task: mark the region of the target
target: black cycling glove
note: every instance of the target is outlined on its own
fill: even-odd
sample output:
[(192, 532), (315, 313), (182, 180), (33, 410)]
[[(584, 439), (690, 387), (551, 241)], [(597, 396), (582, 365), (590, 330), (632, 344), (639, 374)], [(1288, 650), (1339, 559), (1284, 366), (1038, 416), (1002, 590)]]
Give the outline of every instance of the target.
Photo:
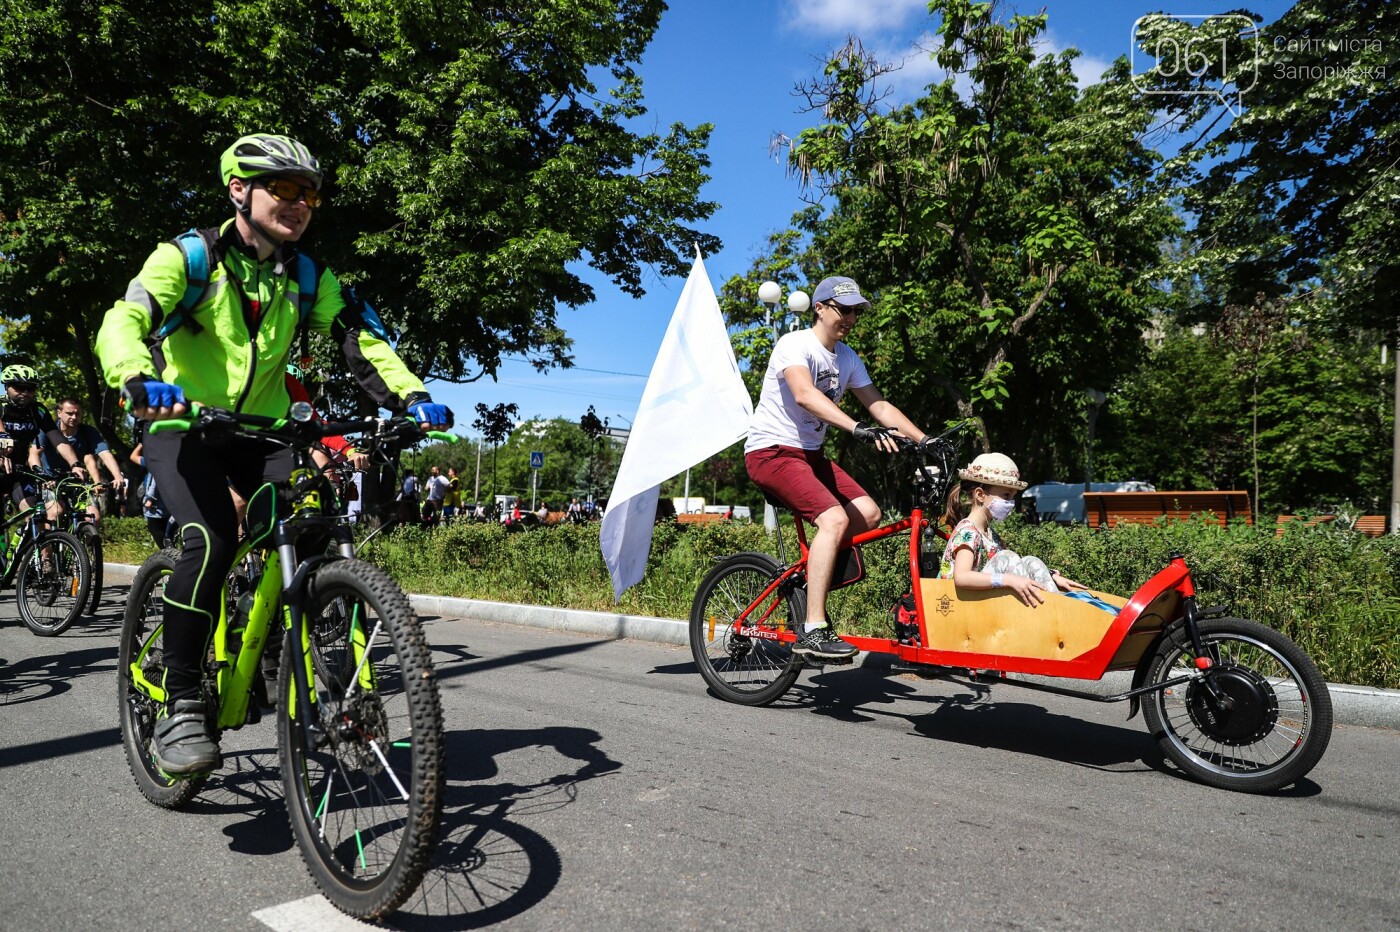
[(856, 439), (866, 443), (875, 444), (882, 438), (890, 438), (894, 435), (891, 429), (881, 426), (868, 426), (863, 422), (858, 422), (853, 430), (853, 434)]

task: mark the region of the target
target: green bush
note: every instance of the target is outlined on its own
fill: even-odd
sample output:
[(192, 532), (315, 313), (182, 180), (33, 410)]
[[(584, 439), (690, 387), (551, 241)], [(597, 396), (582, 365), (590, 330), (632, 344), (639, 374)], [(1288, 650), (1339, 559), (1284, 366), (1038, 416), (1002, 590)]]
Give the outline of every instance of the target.
[[(1400, 537), (1371, 538), (1327, 526), (1293, 527), (1277, 539), (1272, 526), (1255, 529), (1241, 524), (1223, 528), (1196, 522), (1165, 522), (1097, 532), (1084, 527), (1024, 526), (1012, 519), (1000, 529), (1009, 548), (1041, 557), (1051, 566), (1092, 587), (1124, 595), (1132, 593), (1179, 552), (1187, 556), (1203, 607), (1225, 603), (1233, 614), (1263, 622), (1285, 633), (1310, 654), (1330, 681), (1400, 688)], [(701, 577), (723, 556), (748, 549), (776, 554), (775, 543), (760, 526), (746, 523), (679, 525), (672, 521), (656, 526), (645, 579), (614, 604), (611, 582), (600, 554), (597, 523), (509, 533), (496, 524), (456, 524), (431, 532), (407, 527), (373, 537), (362, 555), (390, 571), (408, 591), (474, 598), (685, 619)], [(898, 536), (865, 547), (866, 580), (831, 594), (830, 612), (844, 632), (876, 635), (890, 632), (890, 607), (908, 588), (908, 537)], [(153, 549), (141, 520), (109, 520), (103, 523), (110, 559), (138, 562)], [(790, 524), (784, 531), (789, 560), (798, 550)]]
[(103, 542), (104, 560), (120, 563), (139, 564), (155, 550), (153, 540), (146, 527), (144, 519), (107, 517), (102, 522), (101, 527)]

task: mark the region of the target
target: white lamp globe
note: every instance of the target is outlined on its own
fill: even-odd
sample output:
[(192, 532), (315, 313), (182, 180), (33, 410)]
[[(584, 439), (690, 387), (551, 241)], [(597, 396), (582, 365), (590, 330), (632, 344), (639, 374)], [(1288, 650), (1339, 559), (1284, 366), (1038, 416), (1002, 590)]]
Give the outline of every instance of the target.
[(788, 303), (788, 307), (791, 312), (795, 314), (803, 314), (810, 308), (811, 304), (810, 297), (804, 292), (799, 290), (794, 292), (789, 296)]
[(759, 288), (758, 292), (758, 296), (761, 303), (772, 305), (778, 304), (781, 299), (781, 289), (778, 283), (770, 280), (762, 283)]

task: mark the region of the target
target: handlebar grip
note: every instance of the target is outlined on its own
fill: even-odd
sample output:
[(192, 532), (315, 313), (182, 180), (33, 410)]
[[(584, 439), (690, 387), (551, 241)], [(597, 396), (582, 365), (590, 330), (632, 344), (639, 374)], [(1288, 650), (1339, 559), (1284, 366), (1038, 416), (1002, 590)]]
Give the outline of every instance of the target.
[(190, 430), (193, 426), (193, 419), (164, 419), (151, 422), (147, 429), (149, 433), (155, 434), (175, 430)]
[(462, 438), (454, 434), (441, 431), (430, 430), (426, 432), (426, 437), (451, 444), (459, 442)]

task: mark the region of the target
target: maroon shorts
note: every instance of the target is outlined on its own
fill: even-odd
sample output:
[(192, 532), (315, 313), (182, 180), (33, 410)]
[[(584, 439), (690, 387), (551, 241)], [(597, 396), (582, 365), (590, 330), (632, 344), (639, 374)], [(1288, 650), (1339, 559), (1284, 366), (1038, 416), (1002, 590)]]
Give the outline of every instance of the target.
[(834, 507), (842, 506), (869, 494), (840, 467), (823, 456), (820, 450), (809, 451), (785, 446), (773, 446), (753, 451), (746, 455), (745, 462), (749, 476), (770, 498), (785, 505), (806, 520), (812, 523), (822, 513)]

